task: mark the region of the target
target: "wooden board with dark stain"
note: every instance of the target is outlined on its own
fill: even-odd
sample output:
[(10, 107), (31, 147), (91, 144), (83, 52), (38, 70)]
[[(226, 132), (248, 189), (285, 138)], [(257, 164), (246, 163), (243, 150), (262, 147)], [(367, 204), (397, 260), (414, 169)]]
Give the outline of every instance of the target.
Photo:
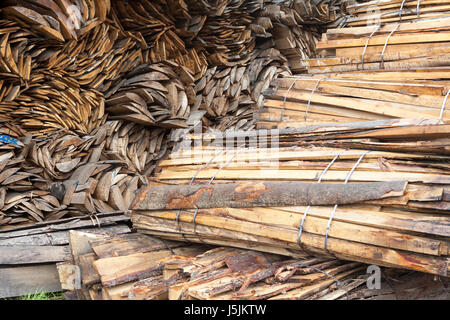
[(344, 204), (352, 204), (370, 200), (374, 200), (403, 195), (407, 185), (405, 181), (344, 184), (289, 182), (278, 182), (274, 181), (256, 182), (247, 182), (209, 185), (194, 185), (146, 186), (141, 189), (131, 207), (133, 210), (198, 209), (235, 207), (239, 208), (277, 206), (325, 205)]

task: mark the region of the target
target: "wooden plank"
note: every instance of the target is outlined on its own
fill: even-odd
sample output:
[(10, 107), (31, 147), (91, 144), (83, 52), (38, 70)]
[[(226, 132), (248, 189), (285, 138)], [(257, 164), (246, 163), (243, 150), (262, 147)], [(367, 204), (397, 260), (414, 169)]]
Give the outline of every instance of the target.
[(81, 280), (83, 285), (87, 287), (88, 287), (96, 283), (100, 283), (100, 277), (95, 269), (93, 265), (94, 262), (97, 258), (95, 254), (93, 253), (87, 253), (89, 254), (80, 255), (79, 258), (79, 265), (81, 273)]
[[(55, 231), (57, 232), (45, 233), (33, 234), (14, 237), (6, 237), (0, 241), (0, 246), (21, 246), (19, 245), (28, 246), (56, 246), (69, 244), (69, 231)], [(103, 233), (116, 234), (128, 233), (132, 230), (126, 225), (119, 225), (115, 226), (107, 226), (100, 228), (82, 228), (78, 231), (93, 233), (97, 233), (101, 234)]]
[[(375, 258), (381, 265), (385, 262), (391, 266), (397, 264), (401, 265), (405, 268), (424, 271), (430, 273), (447, 274), (447, 265), (444, 258), (410, 253), (389, 248), (374, 246), (332, 238), (328, 238), (328, 249), (337, 255), (344, 254), (348, 256), (352, 251), (355, 254), (351, 260), (367, 263)], [(292, 243), (297, 245), (298, 237), (298, 229), (289, 230), (285, 228), (260, 224), (258, 223), (248, 222), (215, 216), (198, 216), (196, 220), (197, 226), (197, 232), (200, 232), (199, 225), (208, 226), (202, 231), (209, 235), (211, 227), (233, 231), (242, 232), (276, 240), (285, 243)], [(304, 232), (302, 236), (302, 242), (305, 246), (322, 249), (324, 248), (325, 237)], [(183, 230), (189, 230), (193, 233), (192, 221), (193, 213), (183, 213), (179, 219), (184, 222), (183, 226)], [(176, 217), (176, 212), (164, 212), (158, 221), (167, 219), (173, 222), (172, 230), (177, 230), (175, 221)], [(146, 213), (145, 217), (139, 215), (139, 220), (144, 221), (153, 214)], [(159, 228), (152, 225), (152, 229), (158, 230)], [(414, 259), (415, 263), (411, 263), (411, 259)], [(408, 263), (404, 264), (407, 259)]]
[(142, 252), (156, 251), (170, 248), (174, 248), (186, 245), (185, 243), (179, 242), (167, 241), (154, 237), (152, 237), (135, 233), (131, 233), (131, 234), (115, 235), (102, 240), (90, 242), (93, 250), (100, 259), (112, 257), (126, 256), (132, 254)]
[[(442, 32), (425, 32), (421, 34), (397, 34), (392, 35), (389, 39), (389, 43), (392, 44), (419, 43), (435, 42), (450, 41), (450, 33), (444, 31)], [(325, 49), (343, 47), (352, 47), (365, 46), (366, 40), (362, 38), (360, 39), (330, 40), (325, 42), (321, 42), (317, 43), (317, 49)], [(369, 45), (384, 45), (386, 41), (386, 36), (382, 35), (374, 35), (370, 40)]]
[(61, 291), (61, 287), (57, 270), (55, 264), (43, 264), (43, 265), (12, 267), (0, 267), (0, 298), (16, 297), (31, 294), (35, 294), (44, 292), (48, 292), (48, 293)]
[(70, 255), (69, 251), (67, 246), (22, 246), (0, 246), (0, 265), (14, 265), (27, 264), (44, 263), (61, 262), (69, 259)]
[(162, 269), (159, 271), (159, 260), (168, 257), (173, 254), (190, 256), (198, 254), (201, 252), (201, 247), (192, 246), (194, 247), (175, 248), (171, 251), (167, 250), (160, 250), (152, 252), (138, 253), (120, 257), (114, 257), (95, 260), (94, 265), (100, 276), (103, 286), (112, 287), (132, 281), (138, 280), (158, 274), (162, 274)]
[(281, 206), (306, 205), (354, 204), (368, 200), (373, 200), (404, 195), (407, 183), (403, 181), (385, 183), (345, 184), (310, 183), (286, 182), (252, 182), (221, 184), (216, 184), (208, 186), (155, 186), (142, 188), (136, 197), (132, 206), (133, 210), (189, 209), (224, 208)]

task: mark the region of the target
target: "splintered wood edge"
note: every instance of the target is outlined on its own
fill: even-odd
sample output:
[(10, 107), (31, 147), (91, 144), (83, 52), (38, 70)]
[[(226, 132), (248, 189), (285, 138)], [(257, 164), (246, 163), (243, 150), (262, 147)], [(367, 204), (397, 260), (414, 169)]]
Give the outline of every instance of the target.
[(145, 200), (146, 197), (149, 190), (150, 186), (146, 185), (139, 189), (135, 197), (130, 206), (130, 210), (137, 210), (139, 206), (140, 203)]

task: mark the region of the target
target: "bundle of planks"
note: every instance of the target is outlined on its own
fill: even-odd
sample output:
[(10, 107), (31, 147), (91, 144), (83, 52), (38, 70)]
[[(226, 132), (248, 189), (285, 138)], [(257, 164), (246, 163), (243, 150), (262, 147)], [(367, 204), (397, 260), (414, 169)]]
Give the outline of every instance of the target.
[[(441, 17), (433, 19), (421, 18), (413, 22), (398, 21), (398, 23), (369, 25), (328, 29), (316, 46), (318, 58), (306, 59), (299, 62), (307, 71), (308, 75), (275, 79), (265, 93), (266, 103), (255, 113), (258, 128), (272, 128), (297, 127), (318, 123), (336, 123), (398, 118), (422, 118), (437, 119), (448, 123), (448, 111), (449, 79), (448, 75), (449, 61), (448, 57), (450, 17)], [(410, 3), (392, 1), (393, 5), (405, 5)]]
[[(78, 299), (109, 300), (213, 299), (218, 300), (241, 299), (321, 299), (337, 299), (365, 283), (365, 266), (359, 263), (345, 262), (330, 258), (314, 258), (306, 255), (297, 259), (293, 259), (277, 255), (227, 247), (210, 248), (198, 245), (188, 245), (182, 242), (168, 241), (140, 234), (132, 234), (105, 236), (74, 231), (70, 235), (72, 261), (58, 264), (59, 276), (63, 289), (72, 291), (74, 297)], [(78, 268), (81, 276), (75, 282), (69, 283), (67, 279), (72, 279)]]
[(67, 261), (71, 259), (69, 244), (69, 230), (87, 231), (92, 234), (124, 234), (132, 232), (128, 226), (129, 217), (117, 212), (116, 213), (100, 214), (95, 218), (83, 217), (64, 218), (57, 221), (42, 222), (29, 226), (22, 226), (0, 231), (0, 298), (15, 297), (38, 292), (58, 292), (62, 290), (58, 275), (56, 263)]
[[(448, 215), (449, 205), (448, 144), (449, 126), (416, 121), (397, 120), (380, 122), (345, 125), (318, 126), (279, 131), (278, 149), (266, 141), (249, 142), (249, 149), (230, 148), (231, 133), (227, 135), (226, 146), (211, 145), (174, 154), (170, 159), (161, 162), (155, 182), (141, 189), (132, 206), (132, 225), (141, 232), (159, 236), (173, 240), (185, 240), (249, 248), (292, 256), (304, 249), (317, 254), (330, 255), (343, 259), (409, 269), (447, 276), (449, 265), (449, 233)], [(242, 136), (237, 133), (233, 136), (237, 147)]]
[[(450, 17), (429, 20), (420, 20), (416, 22), (369, 26), (349, 28), (328, 29), (322, 36), (322, 40), (315, 44), (321, 58), (305, 60), (303, 63), (309, 73), (332, 74), (342, 72), (349, 73), (359, 71), (385, 70), (386, 71), (417, 69), (424, 73), (429, 69), (436, 73), (440, 68), (442, 73), (449, 66), (448, 58)], [(431, 75), (427, 77), (422, 74), (423, 79), (434, 79)], [(418, 74), (415, 79), (420, 79)]]
[(309, 1), (291, 1), (265, 5), (260, 16), (257, 21), (257, 25), (252, 25), (253, 29), (259, 30), (259, 34), (266, 34), (269, 30), (274, 46), (288, 59), (289, 67), (293, 73), (300, 73), (305, 71), (305, 67), (301, 62), (302, 60), (316, 57), (316, 43), (320, 38), (320, 34), (328, 28), (340, 26), (345, 13), (346, 3), (339, 1), (323, 2), (314, 5)]
[(151, 174), (158, 160), (167, 153), (167, 133), (162, 128), (150, 129), (131, 122), (127, 123), (121, 121), (109, 121), (92, 132), (92, 135), (80, 136), (64, 131), (58, 131), (46, 138), (38, 138), (25, 133), (21, 128), (4, 122), (0, 129), (3, 143), (0, 147), (1, 170), (0, 175), (0, 228), (8, 228), (15, 225), (24, 225), (38, 222), (58, 220), (65, 216), (79, 216), (104, 212), (126, 211), (135, 196), (134, 192), (147, 181), (147, 175)]
[(377, 0), (375, 1), (370, 1), (358, 2), (348, 5), (347, 9), (349, 14), (345, 19), (345, 24), (351, 27), (368, 26), (368, 25), (404, 22), (413, 22), (424, 19), (428, 19), (449, 17), (450, 3), (445, 0), (440, 1), (430, 0), (416, 0), (412, 1), (400, 0)]
[(325, 123), (347, 123), (363, 121), (384, 120), (399, 118), (423, 118), (434, 119), (448, 123), (450, 119), (450, 111), (448, 105), (448, 87), (445, 81), (428, 82), (419, 80), (397, 79), (388, 80), (347, 78), (334, 76), (326, 77), (304, 75), (306, 76), (285, 77), (272, 81), (271, 88), (265, 91), (265, 99), (263, 107), (255, 114), (258, 128), (274, 128), (297, 127)]

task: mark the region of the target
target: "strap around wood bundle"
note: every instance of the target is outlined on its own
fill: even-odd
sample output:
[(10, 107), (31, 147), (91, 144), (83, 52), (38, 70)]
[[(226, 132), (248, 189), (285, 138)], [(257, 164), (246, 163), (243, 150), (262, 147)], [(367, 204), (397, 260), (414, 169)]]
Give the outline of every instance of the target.
[(400, 7), (399, 12), (399, 19), (400, 17), (399, 22), (403, 21), (402, 20), (403, 8), (404, 4), (406, 1), (407, 0), (403, 0)]
[[(94, 227), (95, 227), (95, 220), (98, 222), (97, 223), (98, 228), (101, 228), (101, 224), (99, 219), (97, 215), (95, 213), (91, 213), (89, 216), (90, 219)], [(94, 221), (94, 217), (95, 219)]]
[(368, 45), (369, 42), (373, 35), (380, 29), (381, 25), (382, 24), (378, 24), (373, 32), (368, 37), (364, 47), (361, 59), (361, 67), (363, 71), (364, 69), (364, 59), (365, 55)]
[[(194, 175), (191, 179), (189, 185), (192, 185), (194, 181), (200, 172), (204, 169), (210, 164), (211, 164), (214, 159), (218, 156), (222, 154), (226, 150), (222, 150), (221, 152), (214, 155), (211, 159), (198, 169)], [(176, 219), (176, 223), (178, 227), (179, 225), (179, 219), (181, 214), (181, 210), (183, 209), (180, 208), (177, 214)], [(184, 238), (184, 234), (182, 232), (182, 234)], [(194, 219), (195, 221), (195, 217), (194, 215)]]
[[(328, 251), (327, 246), (328, 236), (332, 221), (334, 217), (334, 215), (338, 206), (338, 204), (337, 203), (334, 207), (329, 219), (326, 230), (324, 246), (324, 249)], [(367, 152), (364, 152), (355, 164), (347, 176), (345, 180), (344, 184), (347, 184), (351, 177), (351, 176), (356, 169), (357, 167), (363, 159), (370, 151), (365, 151)]]
[[(320, 78), (319, 80), (318, 78), (316, 85), (312, 91), (310, 97), (308, 101), (307, 106), (305, 110), (305, 122), (307, 121), (307, 117), (309, 108), (311, 103), (311, 100), (315, 91), (316, 91), (320, 83), (320, 81), (325, 80), (324, 78)], [(295, 84), (295, 81), (294, 82)]]
[[(230, 163), (244, 148), (242, 148), (235, 152), (233, 156), (223, 164), (222, 164), (216, 172), (212, 177), (207, 185), (211, 185), (217, 175), (222, 169), (224, 167)], [(196, 208), (193, 218), (192, 222), (194, 226), (194, 233), (198, 236), (200, 241), (205, 244), (206, 244), (200, 236), (196, 231), (196, 219), (199, 209), (200, 208)], [(202, 169), (212, 162), (219, 154), (223, 154), (223, 152), (227, 149), (224, 149), (224, 150), (213, 157), (203, 166), (199, 169)], [(190, 184), (191, 186), (195, 178), (201, 170), (197, 170), (196, 174), (192, 179)], [(240, 148), (244, 146), (245, 145), (242, 145), (237, 148)], [(176, 218), (179, 218), (178, 214)], [(181, 212), (181, 209), (178, 211)]]
[[(199, 173), (204, 169), (210, 164), (211, 164), (214, 159), (218, 156), (222, 154), (226, 150), (222, 150), (221, 152), (214, 155), (211, 159), (198, 169), (194, 175), (191, 179), (189, 185), (192, 185)], [(186, 235), (182, 232), (181, 232), (181, 228), (179, 223), (182, 209), (180, 208), (177, 214), (176, 219), (176, 223), (179, 228), (181, 233), (183, 238), (187, 241), (188, 241), (185, 236)], [(194, 233), (196, 233), (196, 226), (195, 222), (196, 216), (198, 212), (198, 207), (193, 217), (194, 229)], [(199, 241), (203, 242), (203, 240), (199, 237)]]
[(389, 40), (393, 33), (397, 31), (400, 25), (400, 21), (396, 26), (390, 33), (386, 39), (383, 49), (381, 53), (381, 68), (384, 69), (384, 54)]
[[(305, 221), (311, 206), (309, 205), (308, 205), (303, 216), (300, 224), (298, 237), (297, 241), (300, 246), (302, 246), (301, 239), (302, 234), (303, 230), (304, 223)], [(339, 151), (336, 155), (323, 171), (320, 176), (317, 182), (317, 183), (321, 183), (321, 181), (324, 176), (328, 170), (334, 163), (339, 157), (341, 154), (345, 152), (345, 150)]]
[(284, 97), (283, 101), (282, 110), (280, 114), (280, 117), (279, 122), (282, 122), (285, 110), (286, 100), (287, 102), (287, 97), (290, 91), (298, 80), (299, 79), (294, 79), (294, 80), (290, 86), (289, 87)]
[(421, 18), (420, 17), (420, 0), (418, 0), (416, 10), (417, 15), (417, 19)]
[(446, 95), (443, 101), (441, 108), (439, 119), (441, 121), (443, 120), (443, 116), (447, 100), (450, 93), (450, 90), (448, 90)]

